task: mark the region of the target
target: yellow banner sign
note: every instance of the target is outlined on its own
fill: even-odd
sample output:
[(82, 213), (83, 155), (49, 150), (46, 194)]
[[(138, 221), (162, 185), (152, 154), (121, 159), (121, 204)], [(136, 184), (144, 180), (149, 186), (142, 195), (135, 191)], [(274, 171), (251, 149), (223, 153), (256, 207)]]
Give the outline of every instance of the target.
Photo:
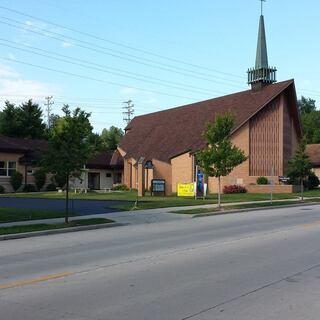
[(194, 183), (179, 183), (178, 186), (177, 195), (180, 197), (191, 197), (195, 196), (195, 192)]

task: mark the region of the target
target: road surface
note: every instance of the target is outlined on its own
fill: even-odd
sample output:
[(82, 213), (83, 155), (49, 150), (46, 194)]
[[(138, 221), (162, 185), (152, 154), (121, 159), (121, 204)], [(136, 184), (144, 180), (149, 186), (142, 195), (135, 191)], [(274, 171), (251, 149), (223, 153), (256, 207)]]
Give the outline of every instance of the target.
[(239, 320), (320, 319), (320, 205), (296, 208), (286, 208), (193, 219), (180, 219), (167, 222), (143, 224), (107, 229), (0, 242), (0, 319), (13, 320), (55, 320), (59, 319), (78, 320), (200, 320), (225, 319)]

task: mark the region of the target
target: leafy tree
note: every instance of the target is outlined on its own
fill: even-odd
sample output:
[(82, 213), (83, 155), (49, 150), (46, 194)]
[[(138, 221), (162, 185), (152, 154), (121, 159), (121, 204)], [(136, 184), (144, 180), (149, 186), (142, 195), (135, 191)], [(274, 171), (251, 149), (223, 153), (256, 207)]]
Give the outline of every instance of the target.
[(315, 101), (316, 103), (316, 101), (310, 98), (307, 98), (303, 96), (302, 95), (300, 100), (298, 100), (298, 107), (301, 114), (309, 113), (316, 110)]
[(112, 126), (108, 129), (104, 128), (101, 134), (101, 137), (105, 147), (108, 150), (116, 150), (121, 138), (123, 137), (124, 133), (122, 129), (114, 126)]
[(230, 138), (230, 134), (234, 124), (234, 117), (230, 112), (217, 116), (214, 123), (208, 123), (207, 130), (203, 135), (207, 143), (207, 147), (197, 153), (197, 157), (204, 172), (207, 176), (218, 178), (218, 207), (221, 208), (221, 176), (228, 176), (234, 168), (244, 162), (247, 158), (242, 150), (232, 144)]
[(19, 111), (17, 107), (13, 104), (6, 100), (5, 105), (5, 106), (2, 112), (0, 120), (0, 134), (1, 134), (12, 137), (19, 137), (21, 133), (21, 127), (19, 119)]
[(19, 121), (20, 127), (21, 137), (25, 138), (38, 139), (44, 138), (45, 132), (46, 127), (43, 121), (42, 116), (43, 116), (42, 111), (38, 104), (32, 102), (32, 100), (28, 100), (27, 102), (21, 104), (19, 108)]
[(316, 110), (308, 113), (305, 113), (301, 114), (301, 117), (302, 125), (306, 140), (306, 143), (320, 143), (320, 111)]
[(305, 152), (305, 149), (306, 143), (304, 138), (301, 143), (299, 145), (292, 159), (288, 163), (286, 174), (292, 180), (296, 179), (300, 180), (301, 192), (301, 199), (303, 202), (304, 181), (306, 178), (312, 174), (312, 165), (308, 156)]
[(95, 153), (95, 149), (89, 139), (92, 134), (92, 127), (89, 120), (90, 114), (77, 107), (74, 111), (70, 111), (69, 106), (65, 105), (62, 110), (64, 113), (64, 117), (59, 120), (57, 125), (53, 130), (53, 132), (49, 139), (49, 145), (44, 164), (47, 170), (51, 172), (54, 172), (65, 177), (66, 185), (66, 189), (65, 222), (68, 223), (69, 217), (69, 180), (70, 176), (78, 176), (80, 171), (88, 160), (93, 157)]

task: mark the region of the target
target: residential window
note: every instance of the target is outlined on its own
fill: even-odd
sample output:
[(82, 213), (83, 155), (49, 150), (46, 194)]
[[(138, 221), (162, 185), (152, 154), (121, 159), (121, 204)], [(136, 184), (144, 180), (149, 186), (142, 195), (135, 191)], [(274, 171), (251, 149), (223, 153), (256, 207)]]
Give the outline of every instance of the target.
[(14, 161), (0, 161), (0, 176), (8, 177), (12, 176), (12, 175), (16, 170), (16, 162)]
[(32, 169), (28, 169), (27, 171), (27, 175), (30, 176), (32, 176), (34, 174), (34, 170)]

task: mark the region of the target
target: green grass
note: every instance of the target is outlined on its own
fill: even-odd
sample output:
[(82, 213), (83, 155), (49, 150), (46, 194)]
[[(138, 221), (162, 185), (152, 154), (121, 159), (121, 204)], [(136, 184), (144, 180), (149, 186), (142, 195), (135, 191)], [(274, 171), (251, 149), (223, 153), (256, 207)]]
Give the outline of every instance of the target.
[[(139, 198), (138, 207), (137, 209), (150, 209), (180, 206), (189, 206), (207, 204), (213, 204), (217, 203), (217, 194), (209, 194), (206, 200), (198, 199), (196, 200), (192, 198), (182, 198), (175, 195), (164, 197), (151, 197), (148, 192), (145, 197)], [(119, 200), (128, 201), (131, 203), (124, 203), (119, 205), (113, 206), (114, 209), (119, 210), (132, 210), (133, 204), (137, 197), (137, 191), (128, 191), (126, 192), (111, 192), (104, 193), (90, 192), (86, 194), (75, 194), (70, 191), (70, 199), (87, 200)], [(260, 194), (246, 193), (244, 194), (222, 194), (221, 199), (223, 203), (257, 201), (270, 200), (270, 194)], [(6, 197), (29, 198), (63, 199), (66, 195), (64, 193), (52, 192), (39, 192), (41, 193), (23, 194), (5, 194)], [(294, 193), (292, 194), (273, 194), (273, 200), (297, 199), (301, 195), (298, 193)], [(304, 192), (305, 197), (320, 197), (320, 189), (312, 190)]]
[(6, 227), (1, 227), (0, 230), (0, 235), (4, 235), (30, 232), (48, 230), (61, 229), (80, 226), (95, 225), (100, 224), (104, 224), (113, 222), (112, 220), (103, 218), (90, 218), (92, 219), (74, 220), (67, 224), (63, 223), (51, 224), (42, 224), (26, 225)]
[(225, 206), (220, 209), (216, 208), (198, 208), (183, 210), (174, 210), (170, 212), (172, 213), (185, 214), (190, 214), (195, 215), (193, 214), (213, 213), (217, 213), (217, 214), (226, 212), (232, 210), (242, 209), (261, 208), (273, 207), (290, 205), (297, 204), (301, 204), (311, 202), (320, 202), (320, 200), (307, 200), (303, 202), (299, 201), (288, 201), (274, 202), (272, 203), (268, 202), (249, 204), (244, 204)]
[(0, 223), (14, 222), (19, 221), (25, 221), (32, 220), (45, 219), (60, 218), (65, 216), (65, 212), (54, 211), (40, 210), (28, 209), (10, 208), (6, 207), (2, 207), (1, 209), (0, 207)]

